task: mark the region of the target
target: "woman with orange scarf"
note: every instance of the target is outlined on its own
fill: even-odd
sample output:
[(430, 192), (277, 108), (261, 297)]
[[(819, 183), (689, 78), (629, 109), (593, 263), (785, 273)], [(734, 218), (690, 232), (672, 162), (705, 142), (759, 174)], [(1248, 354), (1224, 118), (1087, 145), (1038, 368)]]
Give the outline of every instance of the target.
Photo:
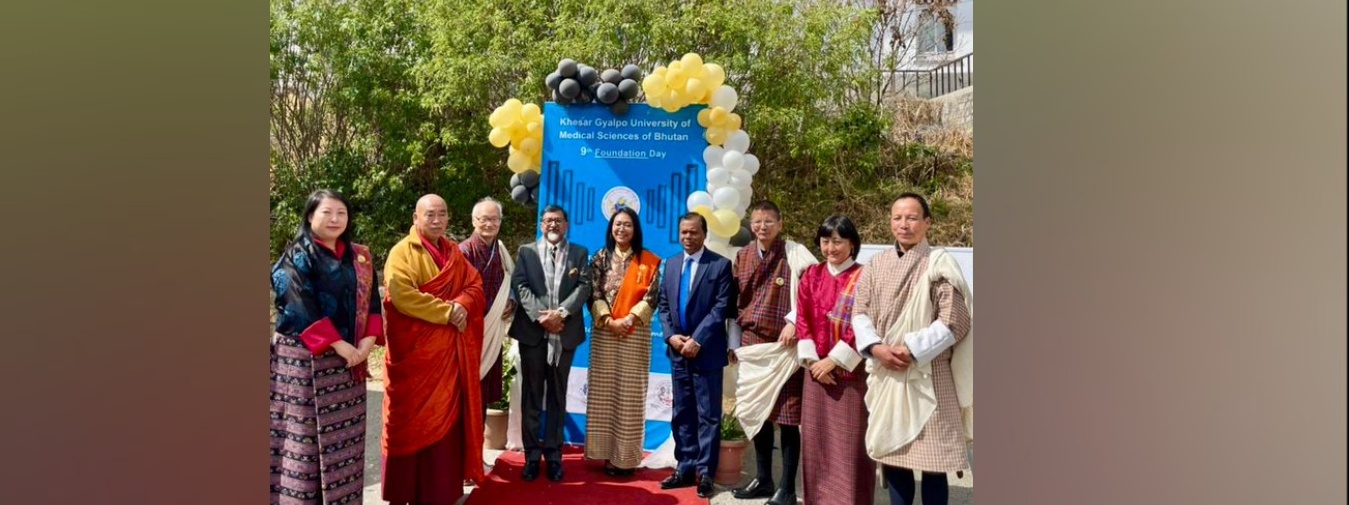
[(585, 453), (587, 459), (605, 460), (605, 474), (617, 477), (631, 476), (642, 459), (646, 399), (652, 342), (651, 320), (657, 305), (660, 257), (642, 248), (642, 233), (637, 213), (623, 206), (612, 215), (606, 235), (606, 246), (593, 256), (590, 268), (594, 288), (591, 300), (592, 328), (589, 372)]

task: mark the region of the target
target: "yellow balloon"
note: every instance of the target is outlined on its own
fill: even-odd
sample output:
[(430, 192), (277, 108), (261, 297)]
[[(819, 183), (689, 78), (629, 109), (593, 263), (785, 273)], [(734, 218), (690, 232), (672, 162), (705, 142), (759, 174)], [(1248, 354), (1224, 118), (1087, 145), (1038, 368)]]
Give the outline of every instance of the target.
[(531, 122), (526, 125), (526, 129), (527, 133), (531, 136), (541, 136), (542, 126), (542, 122)]
[(489, 132), (488, 139), (489, 141), (494, 147), (499, 148), (505, 147), (511, 142), (511, 137), (507, 132), (500, 128), (494, 128)]
[(503, 127), (509, 122), (508, 117), (503, 110), (502, 107), (498, 107), (493, 111), (489, 117), (489, 123), (492, 127), (497, 128)]
[(691, 78), (686, 81), (685, 90), (688, 97), (701, 97), (705, 92), (703, 85), (704, 84), (702, 80), (695, 78)]
[(717, 219), (714, 212), (711, 208), (705, 205), (701, 205), (692, 209), (692, 211), (702, 216), (707, 222), (710, 231)]
[(651, 95), (647, 95), (647, 102), (649, 106), (656, 108), (662, 108), (663, 100), (659, 96)]
[(663, 66), (658, 66), (652, 71), (651, 75), (659, 75), (664, 77), (668, 71), (667, 67)]
[(666, 103), (662, 109), (669, 113), (674, 113), (683, 108), (677, 103)]
[(683, 63), (680, 61), (673, 61), (667, 68), (667, 73), (666, 77), (675, 76), (682, 74), (684, 67)]
[(663, 96), (668, 89), (667, 83), (663, 75), (652, 74), (647, 76), (644, 80), (643, 85), (643, 89), (648, 96)]
[(513, 98), (506, 101), (501, 107), (502, 112), (511, 119), (518, 117), (523, 107), (523, 103), (517, 99)]
[(529, 157), (521, 151), (515, 151), (510, 154), (507, 161), (508, 168), (514, 173), (519, 173), (523, 172), (529, 168)]
[(703, 67), (703, 61), (699, 54), (693, 53), (687, 53), (681, 58), (680, 62), (685, 69), (691, 69), (695, 67)]
[(704, 79), (707, 83), (709, 89), (715, 89), (724, 84), (726, 75), (724, 70), (720, 65), (713, 63), (707, 63), (703, 65), (705, 72), (705, 77)]
[(542, 116), (541, 110), (537, 104), (530, 103), (523, 106), (520, 115), (521, 119), (528, 123), (534, 121)]
[(524, 140), (530, 137), (528, 131), (523, 127), (519, 127), (511, 130), (511, 144), (515, 146), (518, 149)]
[(536, 139), (531, 137), (527, 137), (520, 142), (519, 149), (523, 152), (532, 156), (533, 155), (540, 152), (541, 143)]
[(724, 238), (732, 238), (739, 230), (739, 217), (732, 209), (721, 209), (714, 212), (716, 222), (715, 226), (712, 221), (708, 223), (711, 231), (718, 236)]

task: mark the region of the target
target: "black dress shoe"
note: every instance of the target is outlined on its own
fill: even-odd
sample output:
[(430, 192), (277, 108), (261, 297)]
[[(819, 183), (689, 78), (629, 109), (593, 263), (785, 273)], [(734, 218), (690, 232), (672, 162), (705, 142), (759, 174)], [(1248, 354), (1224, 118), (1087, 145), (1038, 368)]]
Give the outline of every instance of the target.
[(797, 498), (793, 490), (779, 489), (767, 503), (767, 505), (795, 505), (797, 502)]
[(534, 481), (540, 475), (540, 461), (534, 460), (525, 463), (522, 473), (522, 479), (525, 481)]
[(675, 473), (663, 480), (660, 484), (661, 489), (665, 490), (690, 487), (695, 485), (695, 479), (690, 475), (682, 475), (676, 471)]
[(607, 463), (604, 468), (604, 472), (607, 476), (614, 477), (630, 477), (635, 474), (635, 469), (626, 469), (617, 467)]
[(737, 489), (732, 492), (733, 497), (737, 499), (745, 499), (768, 498), (774, 495), (774, 486), (772, 482), (756, 478), (744, 487)]
[(702, 498), (711, 498), (714, 492), (713, 483), (713, 479), (704, 475), (699, 481), (697, 485), (697, 495)]
[(559, 461), (547, 461), (547, 475), (548, 479), (553, 482), (560, 482), (563, 478), (563, 472), (562, 463)]

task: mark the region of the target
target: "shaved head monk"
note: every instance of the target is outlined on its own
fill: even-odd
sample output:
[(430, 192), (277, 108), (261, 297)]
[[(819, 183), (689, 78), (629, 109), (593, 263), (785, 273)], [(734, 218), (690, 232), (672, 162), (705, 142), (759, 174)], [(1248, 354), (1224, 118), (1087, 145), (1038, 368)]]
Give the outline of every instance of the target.
[(450, 215), (445, 200), (432, 193), (417, 200), (410, 232), (391, 249), (385, 267), (387, 294), (384, 303), (387, 342), (383, 437), (383, 499), (392, 504), (454, 504), (463, 494), (464, 479), (478, 482), (483, 478), (482, 449), (483, 426), (479, 366), (481, 361), (486, 300), (480, 275), (452, 240), (445, 237)]

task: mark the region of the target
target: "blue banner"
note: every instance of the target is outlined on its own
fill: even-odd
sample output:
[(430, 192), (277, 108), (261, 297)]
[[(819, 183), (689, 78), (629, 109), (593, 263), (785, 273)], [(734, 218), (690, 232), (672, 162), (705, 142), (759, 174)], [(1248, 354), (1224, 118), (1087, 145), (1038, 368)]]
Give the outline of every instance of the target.
[[(706, 190), (703, 127), (697, 123), (697, 114), (704, 106), (690, 106), (672, 114), (643, 104), (632, 104), (627, 114), (617, 117), (605, 106), (596, 104), (563, 106), (547, 102), (544, 107), (544, 134), (539, 199), (539, 218), (545, 206), (556, 203), (568, 212), (570, 223), (569, 240), (585, 247), (593, 254), (604, 247), (609, 218), (620, 205), (634, 209), (640, 217), (644, 247), (664, 259), (683, 250), (678, 240), (678, 217), (686, 211), (687, 196), (694, 191)], [(653, 322), (651, 366), (647, 398), (644, 447), (650, 452), (669, 439), (672, 396), (669, 378), (670, 364), (664, 353), (663, 332), (657, 318)], [(566, 442), (576, 444), (585, 443), (585, 406), (589, 360), (591, 318), (587, 307), (585, 318), (587, 341), (577, 349), (568, 386)]]

